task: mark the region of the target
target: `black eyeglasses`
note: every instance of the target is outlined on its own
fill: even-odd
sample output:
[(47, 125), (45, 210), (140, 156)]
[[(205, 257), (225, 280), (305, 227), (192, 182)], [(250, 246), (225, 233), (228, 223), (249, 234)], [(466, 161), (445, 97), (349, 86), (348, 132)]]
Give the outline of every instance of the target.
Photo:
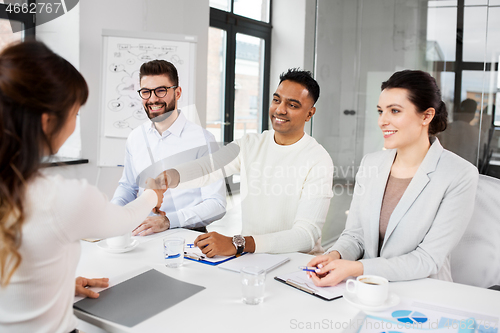
[(151, 96), (152, 91), (154, 91), (154, 93), (158, 98), (162, 98), (166, 96), (168, 89), (172, 88), (174, 89), (178, 87), (179, 86), (171, 86), (169, 87), (162, 86), (152, 89), (143, 88), (137, 91), (142, 99), (149, 99)]

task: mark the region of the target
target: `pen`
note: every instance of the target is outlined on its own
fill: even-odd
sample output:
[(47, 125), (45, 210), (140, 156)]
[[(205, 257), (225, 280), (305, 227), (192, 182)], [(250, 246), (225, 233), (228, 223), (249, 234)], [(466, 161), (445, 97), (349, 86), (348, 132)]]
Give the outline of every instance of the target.
[(184, 256), (191, 259), (201, 261), (205, 259), (205, 258), (206, 257), (202, 256), (197, 255), (197, 254), (184, 252)]
[(315, 267), (301, 266), (299, 266), (299, 270), (300, 269), (307, 272), (317, 272), (315, 271), (319, 268)]
[[(186, 244), (186, 247), (190, 248), (194, 248), (196, 246), (193, 244)], [(204, 246), (203, 247), (203, 248), (207, 246), (208, 246), (208, 244)]]

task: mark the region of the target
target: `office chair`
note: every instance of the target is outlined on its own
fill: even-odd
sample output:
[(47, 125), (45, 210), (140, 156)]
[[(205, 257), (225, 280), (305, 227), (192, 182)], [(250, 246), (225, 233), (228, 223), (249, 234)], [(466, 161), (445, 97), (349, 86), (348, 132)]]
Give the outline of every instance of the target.
[(500, 285), (500, 180), (495, 178), (483, 175), (479, 175), (474, 211), (470, 222), (461, 240), (451, 254), (451, 271), (454, 282), (486, 288), (496, 285)]

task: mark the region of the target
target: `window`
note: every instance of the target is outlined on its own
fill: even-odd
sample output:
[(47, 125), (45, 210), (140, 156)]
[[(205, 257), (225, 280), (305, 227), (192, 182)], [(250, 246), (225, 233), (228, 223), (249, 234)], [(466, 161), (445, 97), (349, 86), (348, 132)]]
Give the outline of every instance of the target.
[[(227, 143), (240, 138), (248, 133), (259, 133), (268, 128), (269, 87), (271, 28), (270, 17), (271, 0), (210, 0), (210, 21), (208, 50), (207, 105), (207, 128), (221, 143)], [(239, 175), (235, 175), (227, 180), (230, 191), (235, 191), (239, 190)]]
[[(460, 121), (462, 104), (467, 100), (471, 100), (477, 103), (476, 114), (469, 124), (477, 129), (478, 135), (467, 139), (476, 143), (476, 151), (469, 160), (478, 167), (480, 171), (485, 173), (490, 162), (492, 149), (491, 138), (495, 124), (494, 108), (497, 89), (498, 56), (499, 52), (498, 43), (500, 36), (500, 23), (495, 19), (500, 13), (500, 7), (493, 5), (486, 0), (458, 0), (454, 1), (429, 1), (428, 14), (428, 27), (435, 23), (436, 27), (428, 29), (428, 42), (433, 35), (441, 47), (444, 58), (427, 60), (436, 60), (433, 65), (433, 71), (443, 73), (455, 73), (447, 80), (454, 85), (451, 91), (453, 96), (450, 100), (450, 121)], [(452, 131), (445, 131), (442, 135), (445, 140), (447, 135), (451, 135)], [(456, 31), (451, 31), (450, 26)], [(497, 154), (493, 153), (495, 159)]]
[(270, 11), (270, 0), (210, 0), (210, 17), (208, 62), (207, 109), (207, 128), (219, 141), (227, 143), (239, 138), (248, 133), (259, 133), (268, 128), (267, 112), (269, 105), (269, 97), (267, 93), (269, 85), (270, 49), (271, 36)]

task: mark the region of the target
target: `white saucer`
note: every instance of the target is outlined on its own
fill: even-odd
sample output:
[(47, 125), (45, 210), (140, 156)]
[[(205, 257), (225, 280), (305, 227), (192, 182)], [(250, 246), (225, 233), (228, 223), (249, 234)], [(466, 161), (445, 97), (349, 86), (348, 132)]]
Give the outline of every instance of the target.
[(393, 293), (389, 293), (387, 300), (382, 304), (378, 306), (371, 306), (361, 303), (355, 293), (347, 292), (346, 290), (343, 296), (346, 301), (352, 305), (364, 311), (371, 312), (376, 312), (383, 311), (392, 307), (399, 304), (400, 300), (399, 296)]
[(106, 240), (100, 241), (97, 245), (98, 247), (107, 252), (112, 253), (122, 253), (130, 251), (134, 249), (140, 243), (135, 239), (131, 241), (131, 242), (127, 247), (123, 248), (110, 248), (108, 245)]

